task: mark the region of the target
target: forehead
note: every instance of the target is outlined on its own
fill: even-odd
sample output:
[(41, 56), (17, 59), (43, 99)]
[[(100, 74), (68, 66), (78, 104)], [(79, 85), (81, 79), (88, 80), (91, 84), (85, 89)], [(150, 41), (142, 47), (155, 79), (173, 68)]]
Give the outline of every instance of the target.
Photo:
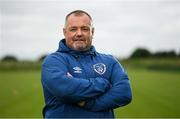
[(85, 14), (81, 15), (75, 15), (73, 14), (69, 16), (67, 20), (67, 26), (70, 26), (68, 27), (73, 26), (91, 26), (91, 21), (89, 17)]

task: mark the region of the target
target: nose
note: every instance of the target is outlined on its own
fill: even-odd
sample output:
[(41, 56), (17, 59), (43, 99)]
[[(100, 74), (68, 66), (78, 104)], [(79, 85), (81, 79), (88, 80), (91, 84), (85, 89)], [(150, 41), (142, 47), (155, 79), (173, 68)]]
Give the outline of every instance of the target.
[(81, 29), (78, 29), (76, 33), (77, 36), (82, 36), (82, 32)]

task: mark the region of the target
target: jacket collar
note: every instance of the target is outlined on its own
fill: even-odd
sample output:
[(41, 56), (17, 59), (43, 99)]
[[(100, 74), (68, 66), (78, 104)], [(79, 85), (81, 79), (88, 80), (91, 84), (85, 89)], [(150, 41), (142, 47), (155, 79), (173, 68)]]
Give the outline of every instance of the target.
[(96, 51), (94, 46), (91, 46), (90, 50), (84, 52), (83, 50), (83, 52), (79, 52), (71, 49), (68, 47), (67, 46), (65, 42), (65, 39), (61, 39), (63, 40), (60, 40), (59, 45), (59, 47), (57, 51), (60, 52), (69, 53), (74, 56), (87, 55), (96, 55)]

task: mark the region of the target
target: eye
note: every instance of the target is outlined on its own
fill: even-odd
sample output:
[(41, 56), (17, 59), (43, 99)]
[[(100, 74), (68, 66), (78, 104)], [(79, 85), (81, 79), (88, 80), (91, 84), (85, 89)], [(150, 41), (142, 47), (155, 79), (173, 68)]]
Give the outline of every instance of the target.
[(88, 31), (90, 30), (89, 27), (82, 27), (82, 30), (87, 32)]
[(75, 28), (70, 28), (69, 31), (74, 32), (78, 29)]

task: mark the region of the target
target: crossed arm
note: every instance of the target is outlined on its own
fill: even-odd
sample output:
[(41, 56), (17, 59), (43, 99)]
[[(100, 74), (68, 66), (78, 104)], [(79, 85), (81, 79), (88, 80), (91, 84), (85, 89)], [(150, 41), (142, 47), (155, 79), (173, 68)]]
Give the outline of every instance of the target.
[(66, 103), (77, 103), (83, 100), (86, 100), (99, 95), (105, 92), (109, 89), (110, 85), (109, 81), (105, 79), (100, 77), (94, 78), (85, 79), (83, 78), (78, 78), (70, 76), (70, 74), (67, 74), (68, 70), (66, 67), (67, 67), (63, 61), (58, 60), (53, 57), (49, 57), (42, 66), (42, 83), (44, 88), (45, 88), (58, 99)]
[[(66, 103), (75, 103), (84, 108), (88, 110), (97, 111), (111, 109), (128, 104), (131, 100), (131, 91), (129, 82), (128, 78), (126, 74), (123, 70), (119, 63), (115, 63), (113, 67), (111, 83), (111, 85), (107, 79), (101, 77), (86, 79), (73, 77), (68, 72), (68, 70), (63, 62), (64, 61), (60, 61), (53, 58), (49, 58), (46, 62), (51, 62), (51, 65), (43, 64), (42, 73), (42, 80), (43, 86), (49, 90), (55, 97), (62, 101)], [(111, 87), (109, 86), (112, 85)]]

